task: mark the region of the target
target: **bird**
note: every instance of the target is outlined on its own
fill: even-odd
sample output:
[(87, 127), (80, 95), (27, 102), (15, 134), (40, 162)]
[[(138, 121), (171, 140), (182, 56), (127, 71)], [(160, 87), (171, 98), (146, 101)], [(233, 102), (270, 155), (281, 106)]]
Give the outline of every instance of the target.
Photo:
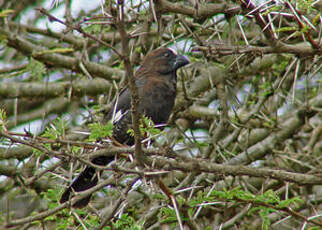
[[(175, 102), (176, 94), (177, 70), (185, 65), (189, 64), (189, 59), (182, 55), (177, 54), (172, 48), (161, 47), (148, 53), (143, 60), (141, 65), (134, 74), (135, 82), (138, 91), (139, 101), (137, 110), (140, 116), (144, 115), (152, 120), (155, 125), (160, 125), (166, 123), (170, 115)], [(103, 120), (105, 121), (112, 120), (113, 124), (113, 138), (122, 144), (130, 146), (134, 144), (134, 138), (128, 132), (132, 125), (131, 100), (131, 92), (129, 87), (125, 87), (120, 93), (114, 102), (114, 106)], [(73, 192), (79, 192), (87, 190), (97, 185), (100, 172), (93, 167), (87, 166), (64, 192), (61, 197), (60, 203), (64, 203), (70, 199)], [(91, 160), (94, 165), (105, 166), (114, 160), (114, 156), (112, 157), (101, 156)], [(73, 206), (75, 208), (81, 208), (86, 206), (90, 202), (91, 195), (90, 195), (76, 202)]]

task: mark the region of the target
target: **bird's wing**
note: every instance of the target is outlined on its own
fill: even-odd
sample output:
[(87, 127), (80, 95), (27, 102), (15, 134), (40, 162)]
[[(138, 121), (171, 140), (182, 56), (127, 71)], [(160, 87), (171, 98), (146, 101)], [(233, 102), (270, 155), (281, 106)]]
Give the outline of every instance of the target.
[[(116, 99), (112, 108), (109, 112), (105, 120), (111, 120), (112, 118), (113, 123), (115, 123), (121, 119), (121, 117), (122, 117), (130, 111), (131, 105), (131, 95), (129, 87), (125, 87), (120, 93)], [(136, 87), (138, 88), (139, 92), (142, 90), (146, 82), (146, 79), (142, 78), (140, 78), (136, 80)]]

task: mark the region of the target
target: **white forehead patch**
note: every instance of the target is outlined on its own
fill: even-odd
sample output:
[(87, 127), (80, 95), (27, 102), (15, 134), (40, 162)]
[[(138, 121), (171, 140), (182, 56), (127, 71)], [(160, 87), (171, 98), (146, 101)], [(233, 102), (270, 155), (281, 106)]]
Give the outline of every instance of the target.
[(171, 48), (167, 48), (170, 50), (176, 55), (177, 55), (177, 52), (173, 49)]

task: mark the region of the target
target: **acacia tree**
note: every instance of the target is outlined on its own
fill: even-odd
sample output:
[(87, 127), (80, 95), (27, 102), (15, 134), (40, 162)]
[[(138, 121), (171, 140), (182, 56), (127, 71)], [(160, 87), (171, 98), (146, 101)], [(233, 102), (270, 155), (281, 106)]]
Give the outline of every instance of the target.
[[(173, 1), (165, 0), (143, 1), (111, 1), (82, 5), (77, 1), (54, 1), (50, 7), (47, 1), (1, 1), (0, 100), (1, 109), (0, 132), (0, 189), (1, 197), (0, 228), (25, 229), (156, 229), (167, 227), (178, 229), (257, 229), (261, 228), (298, 229), (319, 229), (322, 225), (322, 180), (321, 176), (322, 138), (321, 108), (322, 104), (321, 77), (322, 32), (321, 1), (279, 1), (255, 2), (243, 0), (237, 1)], [(127, 84), (133, 85), (133, 73), (147, 52), (161, 46), (171, 47), (190, 58), (191, 64), (178, 72), (176, 104), (165, 130), (156, 130), (147, 118), (139, 118), (130, 132), (137, 140), (135, 146), (116, 145), (111, 139), (112, 124), (101, 121), (112, 105), (120, 89)], [(96, 167), (104, 171), (97, 186), (74, 197), (70, 202), (59, 204), (58, 200), (64, 189), (86, 165), (92, 165), (90, 159), (101, 155), (116, 156), (116, 161), (105, 167)], [(96, 194), (87, 208), (73, 209), (72, 204), (90, 193)], [(131, 87), (132, 98), (136, 99), (135, 87)]]

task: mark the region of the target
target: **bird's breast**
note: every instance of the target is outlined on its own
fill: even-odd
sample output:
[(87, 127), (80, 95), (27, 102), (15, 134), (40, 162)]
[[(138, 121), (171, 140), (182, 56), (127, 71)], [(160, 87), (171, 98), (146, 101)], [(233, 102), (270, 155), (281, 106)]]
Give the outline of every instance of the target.
[(166, 123), (170, 115), (172, 109), (174, 105), (176, 94), (176, 87), (173, 83), (167, 82), (158, 82), (158, 84), (152, 85), (151, 89), (144, 91), (147, 92), (140, 96), (142, 96), (140, 104), (140, 109), (146, 116), (150, 117), (155, 124)]

